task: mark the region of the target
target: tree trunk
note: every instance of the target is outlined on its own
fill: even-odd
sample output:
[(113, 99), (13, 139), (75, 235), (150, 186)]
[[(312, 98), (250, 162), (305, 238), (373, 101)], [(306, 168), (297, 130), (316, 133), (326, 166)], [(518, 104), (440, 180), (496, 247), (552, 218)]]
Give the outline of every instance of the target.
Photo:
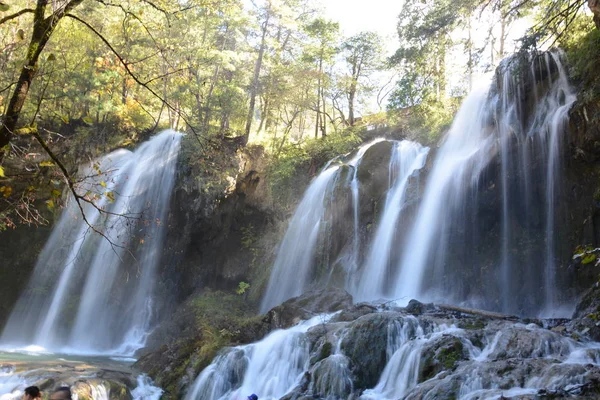
[(7, 147), (11, 140), (19, 119), (20, 114), (37, 71), (37, 63), (40, 55), (55, 29), (58, 23), (64, 16), (68, 12), (81, 3), (84, 0), (72, 0), (49, 16), (44, 18), (47, 5), (49, 0), (38, 0), (34, 14), (33, 28), (31, 40), (28, 49), (19, 77), (12, 94), (4, 117), (0, 126), (0, 163), (4, 157)]
[[(205, 103), (205, 108), (204, 119), (203, 123), (205, 128), (209, 126), (210, 122), (211, 114), (211, 104), (212, 96), (218, 80), (220, 72), (221, 66), (221, 61), (215, 67), (215, 69)], [(229, 29), (229, 25), (227, 23), (225, 26), (225, 30), (223, 34), (223, 42), (220, 49), (221, 53), (225, 50), (227, 42)]]
[(317, 102), (316, 109), (317, 111), (315, 127), (315, 139), (318, 138), (318, 132), (320, 127), (320, 123), (321, 117), (320, 119), (321, 109), (321, 89), (322, 83), (321, 85), (322, 68), (323, 56), (323, 52), (321, 52), (319, 62), (318, 70), (317, 91)]
[(257, 130), (257, 134), (260, 134), (265, 123), (268, 117), (268, 106), (269, 102), (267, 97), (264, 100), (263, 107), (261, 113), (261, 118), (258, 129)]
[(325, 118), (326, 114), (327, 114), (325, 97), (324, 92), (324, 85), (321, 85), (321, 101), (323, 108), (321, 122), (322, 123), (321, 128), (322, 136), (324, 139), (327, 135), (327, 131), (326, 124), (327, 122)]
[(594, 15), (593, 20), (598, 30), (599, 28), (600, 30), (600, 0), (588, 0), (588, 6)]
[(452, 305), (446, 304), (435, 304), (435, 306), (442, 310), (454, 312), (458, 312), (466, 314), (482, 316), (487, 318), (494, 319), (517, 321), (520, 319), (518, 316), (511, 315), (482, 310), (469, 308), (460, 307)]
[(471, 17), (469, 15), (468, 20), (468, 37), (467, 41), (468, 61), (467, 65), (468, 71), (468, 83), (469, 93), (472, 89), (473, 83), (473, 69), (474, 61), (473, 52), (472, 29)]
[(349, 92), (348, 103), (348, 121), (350, 126), (354, 126), (355, 122), (354, 109), (355, 96), (355, 92), (356, 91), (351, 88)]
[(254, 74), (250, 90), (250, 102), (243, 141), (244, 145), (248, 143), (252, 123), (254, 116), (256, 97), (258, 93), (259, 80), (266, 43), (266, 37), (271, 10), (269, 5), (265, 21), (263, 25), (261, 42), (257, 59), (255, 66)]
[(506, 35), (506, 17), (501, 17), (501, 26), (499, 50), (499, 57), (500, 61), (504, 56)]

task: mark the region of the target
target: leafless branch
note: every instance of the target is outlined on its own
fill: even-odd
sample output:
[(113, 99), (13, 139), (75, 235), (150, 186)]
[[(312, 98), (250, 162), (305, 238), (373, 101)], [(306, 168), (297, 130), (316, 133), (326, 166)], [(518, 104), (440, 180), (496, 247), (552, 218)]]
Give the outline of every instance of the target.
[(33, 9), (25, 8), (27, 9), (23, 9), (13, 14), (7, 16), (1, 19), (0, 20), (0, 25), (4, 24), (6, 22), (19, 17), (20, 16), (27, 13), (34, 13), (34, 11)]
[[(81, 202), (83, 201), (88, 203), (95, 207), (99, 211), (104, 213), (113, 214), (99, 208), (96, 204), (77, 193), (74, 183), (69, 173), (64, 165), (52, 151), (40, 135), (38, 131), (34, 129), (30, 132), (57, 166), (58, 166), (69, 189), (75, 200), (83, 220), (88, 227), (93, 231), (109, 242), (114, 252), (118, 255), (117, 248), (128, 250), (126, 247), (115, 243), (104, 233), (98, 229), (92, 224), (89, 221), (86, 215)], [(136, 258), (130, 253), (132, 257)]]

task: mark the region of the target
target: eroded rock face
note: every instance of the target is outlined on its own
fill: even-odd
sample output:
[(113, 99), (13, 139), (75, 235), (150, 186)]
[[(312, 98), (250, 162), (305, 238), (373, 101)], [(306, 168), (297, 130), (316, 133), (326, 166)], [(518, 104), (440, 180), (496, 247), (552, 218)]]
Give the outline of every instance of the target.
[(598, 319), (598, 313), (600, 313), (600, 283), (596, 282), (584, 295), (578, 304), (573, 315), (573, 319), (587, 318), (591, 318)]
[[(317, 314), (337, 312), (334, 316), (322, 317), (324, 321), (313, 326), (296, 338), (306, 344), (309, 352), (304, 371), (284, 399), (368, 399), (452, 399), (463, 398), (482, 399), (503, 398), (522, 399), (555, 398), (595, 398), (600, 392), (600, 346), (589, 344), (571, 323), (578, 320), (521, 320), (512, 316), (445, 305), (424, 304), (413, 301), (405, 308), (389, 305), (364, 303), (352, 305), (350, 296), (337, 288), (307, 293), (274, 308), (259, 322), (266, 330), (235, 344), (258, 341), (270, 331), (289, 327), (303, 319), (312, 318)], [(198, 373), (189, 372), (179, 380), (177, 393), (170, 393), (171, 397), (185, 395)], [(230, 376), (233, 390), (240, 386), (245, 372), (232, 369), (225, 377)], [(221, 349), (219, 355), (234, 351), (249, 352), (248, 348), (240, 346), (231, 350)], [(577, 310), (586, 310), (591, 303), (586, 297)]]
[(346, 309), (352, 305), (352, 296), (342, 289), (336, 288), (331, 288), (307, 292), (299, 297), (293, 298), (270, 310), (265, 317), (265, 321), (273, 329), (284, 329), (296, 324), (302, 320), (307, 320), (318, 314), (325, 313), (330, 313)]
[(285, 397), (295, 399), (316, 397), (332, 399), (365, 398), (447, 399), (463, 398), (468, 394), (477, 393), (476, 399), (499, 398), (531, 399), (543, 396), (592, 398), (600, 389), (600, 351), (570, 338), (566, 330), (552, 331), (533, 324), (454, 312), (448, 312), (431, 305), (416, 317), (409, 314), (406, 309), (392, 311), (378, 310), (351, 321), (333, 321), (309, 334), (313, 343), (311, 365), (301, 384)]
[(349, 358), (341, 354), (333, 354), (315, 364), (310, 372), (311, 380), (310, 390), (314, 396), (322, 398), (347, 398), (353, 391), (353, 380), (350, 368), (351, 362)]
[(421, 352), (422, 356), (420, 361), (418, 382), (423, 382), (432, 378), (443, 371), (451, 371), (455, 369), (459, 361), (468, 360), (468, 352), (465, 348), (460, 338), (450, 335), (442, 335), (441, 337), (425, 345)]
[(388, 331), (391, 323), (402, 316), (398, 314), (394, 313), (372, 313), (361, 317), (351, 323), (343, 337), (341, 344), (341, 350), (352, 362), (356, 377), (355, 388), (367, 388), (375, 386), (385, 366), (387, 359), (387, 355)]

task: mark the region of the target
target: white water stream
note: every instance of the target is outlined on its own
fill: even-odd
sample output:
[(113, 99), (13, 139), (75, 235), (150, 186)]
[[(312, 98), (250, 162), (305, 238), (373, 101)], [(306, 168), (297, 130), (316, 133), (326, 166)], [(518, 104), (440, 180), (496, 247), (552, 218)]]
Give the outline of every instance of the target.
[[(22, 294), (7, 323), (0, 339), (0, 348), (21, 348), (33, 345), (58, 353), (131, 355), (144, 344), (154, 316), (152, 303), (156, 270), (161, 256), (168, 209), (175, 177), (175, 170), (181, 135), (172, 131), (166, 131), (145, 142), (136, 151), (117, 150), (84, 169), (77, 187), (78, 193), (96, 203), (71, 200), (54, 229), (40, 256), (27, 288)], [(80, 205), (88, 221), (83, 220)]]

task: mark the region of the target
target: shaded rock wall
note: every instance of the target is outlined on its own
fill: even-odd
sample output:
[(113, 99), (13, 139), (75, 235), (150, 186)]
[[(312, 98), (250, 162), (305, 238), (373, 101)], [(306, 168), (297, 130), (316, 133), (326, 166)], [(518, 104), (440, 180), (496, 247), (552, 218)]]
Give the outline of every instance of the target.
[(3, 327), (21, 293), (25, 288), (35, 265), (37, 258), (43, 247), (51, 232), (51, 226), (32, 227), (20, 225), (15, 229), (10, 229), (0, 233), (0, 332)]

